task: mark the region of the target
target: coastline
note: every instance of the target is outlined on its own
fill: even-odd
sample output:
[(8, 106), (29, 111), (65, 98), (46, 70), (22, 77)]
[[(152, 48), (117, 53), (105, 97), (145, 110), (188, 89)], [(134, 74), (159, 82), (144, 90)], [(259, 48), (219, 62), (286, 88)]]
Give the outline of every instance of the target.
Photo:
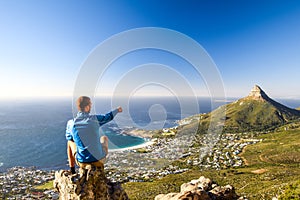
[(145, 130), (133, 128), (129, 128), (127, 129), (123, 129), (125, 130), (121, 133), (124, 135), (136, 137), (141, 138), (145, 141), (144, 142), (140, 144), (132, 146), (120, 148), (110, 149), (107, 151), (112, 152), (119, 152), (131, 150), (134, 150), (147, 147), (147, 146), (151, 146), (155, 144), (155, 139), (152, 139), (153, 133), (156, 131), (152, 130)]
[(133, 150), (143, 148), (148, 146), (152, 146), (155, 142), (154, 140), (149, 140), (151, 141), (146, 141), (143, 143), (138, 145), (127, 147), (115, 149), (109, 149), (109, 153), (112, 152), (117, 152), (122, 151)]
[[(155, 139), (150, 139), (152, 138), (146, 137), (146, 138), (139, 135), (140, 133), (144, 133), (149, 131), (137, 130), (132, 131), (134, 132), (130, 132), (131, 134), (126, 133), (123, 135), (127, 135), (137, 137), (144, 139), (144, 141), (143, 143), (132, 146), (120, 148), (112, 149), (108, 149), (109, 153), (120, 152), (134, 150), (147, 147), (147, 146), (151, 146), (155, 144)], [(53, 166), (51, 165), (47, 166), (27, 165), (17, 165), (9, 167), (3, 167), (4, 163), (0, 162), (0, 174), (5, 173), (12, 169), (21, 167), (22, 168), (27, 169), (31, 169), (47, 171), (57, 170), (62, 169), (66, 169), (67, 163), (63, 163)], [(139, 134), (134, 134), (137, 133)]]
[(136, 137), (142, 138), (146, 140), (152, 138), (153, 134), (158, 130), (147, 130), (134, 128), (130, 128), (128, 129), (124, 129), (122, 133), (122, 134)]

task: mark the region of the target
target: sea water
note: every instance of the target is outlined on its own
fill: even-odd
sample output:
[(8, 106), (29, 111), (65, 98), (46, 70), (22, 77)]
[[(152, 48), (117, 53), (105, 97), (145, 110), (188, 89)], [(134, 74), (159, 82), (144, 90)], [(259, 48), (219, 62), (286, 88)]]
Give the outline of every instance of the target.
[[(73, 117), (77, 111), (73, 111), (72, 98), (59, 98), (55, 99), (46, 99), (4, 100), (0, 100), (0, 171), (4, 171), (8, 168), (15, 166), (34, 166), (44, 169), (52, 169), (65, 168), (67, 165), (65, 130), (67, 121)], [(110, 98), (100, 98), (94, 99), (92, 113), (97, 113), (104, 114), (119, 105), (124, 108), (124, 112), (117, 115), (114, 120), (101, 127), (101, 134), (108, 136), (110, 142), (109, 149), (128, 147), (138, 145), (145, 142), (144, 138), (135, 137), (124, 134), (124, 129), (136, 128), (145, 129), (158, 129), (175, 126), (177, 120), (199, 113), (206, 113), (225, 103), (224, 101), (217, 101), (212, 103), (210, 98), (198, 98), (195, 105), (195, 99), (188, 98), (180, 99), (173, 97), (145, 97), (141, 98), (137, 98), (113, 100)], [(299, 107), (298, 101), (286, 101), (291, 103), (287, 106), (294, 107)]]

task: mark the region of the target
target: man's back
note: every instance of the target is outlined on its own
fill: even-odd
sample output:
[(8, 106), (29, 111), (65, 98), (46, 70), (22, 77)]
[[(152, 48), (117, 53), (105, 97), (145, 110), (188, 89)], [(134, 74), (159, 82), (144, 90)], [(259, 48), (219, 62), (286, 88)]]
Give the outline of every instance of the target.
[(76, 145), (76, 159), (80, 162), (86, 163), (89, 162), (95, 162), (102, 159), (106, 156), (104, 151), (100, 142), (100, 133), (99, 131), (100, 125), (107, 123), (109, 121), (111, 121), (116, 113), (115, 110), (104, 115), (91, 115), (88, 113), (82, 112), (78, 112), (77, 116), (73, 120), (69, 120), (67, 127), (66, 135), (67, 139), (73, 139)]
[(80, 162), (76, 164), (85, 163), (97, 163), (99, 162), (103, 164), (105, 161), (106, 156), (108, 152), (108, 138), (105, 136), (100, 137), (100, 132), (99, 128), (104, 124), (112, 120), (117, 113), (122, 112), (122, 107), (119, 107), (104, 115), (90, 115), (92, 103), (89, 97), (85, 96), (80, 96), (77, 100), (76, 104), (79, 111), (74, 119), (68, 121), (66, 129), (67, 148), (69, 164), (72, 173), (75, 174), (75, 164), (76, 160)]
[(98, 121), (95, 115), (89, 115), (88, 113), (84, 113), (80, 112), (74, 120), (73, 132), (74, 140), (75, 144), (77, 144), (77, 152), (76, 159), (80, 162), (95, 162), (105, 157), (105, 154), (102, 148), (102, 146), (100, 142), (100, 134), (99, 130), (100, 126)]

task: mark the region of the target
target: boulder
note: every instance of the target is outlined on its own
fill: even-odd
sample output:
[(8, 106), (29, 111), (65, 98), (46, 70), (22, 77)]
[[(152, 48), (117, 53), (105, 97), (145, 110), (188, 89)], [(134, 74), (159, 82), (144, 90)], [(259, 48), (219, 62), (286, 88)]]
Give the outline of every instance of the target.
[(189, 183), (185, 183), (181, 185), (181, 188), (179, 193), (160, 194), (155, 197), (155, 200), (235, 200), (239, 200), (246, 199), (243, 197), (239, 197), (235, 192), (235, 191), (234, 187), (229, 185), (223, 186), (219, 186), (211, 181), (209, 178), (204, 178), (206, 177), (202, 176), (200, 178), (195, 180), (191, 180)]
[(122, 188), (120, 183), (115, 183), (111, 182), (106, 178), (103, 166), (97, 167), (89, 164), (84, 166), (84, 168), (80, 168), (78, 174), (72, 174), (68, 171), (64, 170), (57, 171), (55, 174), (54, 186), (58, 191), (60, 196), (60, 200), (127, 200), (128, 198), (127, 194)]

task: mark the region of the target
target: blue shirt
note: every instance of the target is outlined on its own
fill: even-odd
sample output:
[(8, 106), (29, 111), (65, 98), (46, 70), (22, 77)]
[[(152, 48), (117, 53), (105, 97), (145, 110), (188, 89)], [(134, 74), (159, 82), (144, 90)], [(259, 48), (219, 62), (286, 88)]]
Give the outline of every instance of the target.
[(106, 156), (105, 152), (100, 142), (100, 132), (99, 128), (104, 124), (112, 120), (117, 113), (118, 113), (118, 109), (116, 109), (104, 115), (91, 115), (85, 112), (78, 112), (76, 117), (73, 119), (68, 121), (66, 129), (66, 139), (75, 141), (76, 147), (76, 158), (79, 162), (86, 163), (95, 162), (102, 159)]

